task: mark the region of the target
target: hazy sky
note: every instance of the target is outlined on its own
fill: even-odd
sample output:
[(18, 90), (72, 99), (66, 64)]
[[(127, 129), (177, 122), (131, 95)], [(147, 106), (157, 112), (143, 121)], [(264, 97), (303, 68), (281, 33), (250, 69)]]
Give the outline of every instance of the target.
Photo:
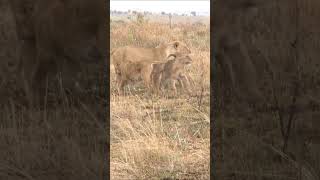
[(142, 1), (138, 1), (130, 0), (132, 1), (124, 0), (111, 0), (110, 3), (110, 9), (113, 10), (127, 11), (128, 9), (133, 10), (140, 11), (161, 12), (163, 11), (169, 13), (187, 13), (193, 11), (200, 12), (204, 12), (209, 14), (210, 10), (210, 1), (208, 0), (198, 0), (188, 1), (160, 0), (162, 1), (153, 0), (145, 1), (147, 0)]

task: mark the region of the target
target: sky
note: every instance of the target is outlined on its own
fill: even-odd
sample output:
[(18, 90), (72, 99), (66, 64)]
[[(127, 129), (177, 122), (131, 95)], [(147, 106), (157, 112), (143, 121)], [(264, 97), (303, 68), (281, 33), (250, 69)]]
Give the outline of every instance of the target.
[(110, 9), (113, 10), (123, 11), (127, 11), (128, 9), (138, 11), (160, 12), (172, 13), (176, 13), (180, 14), (185, 13), (189, 13), (192, 11), (196, 11), (197, 13), (209, 15), (210, 13), (210, 1), (208, 0), (195, 0), (191, 1), (191, 0), (187, 1), (165, 0), (160, 0), (162, 1), (155, 0), (143, 1), (139, 0), (141, 1), (130, 0), (132, 1), (124, 0), (111, 0), (110, 3)]

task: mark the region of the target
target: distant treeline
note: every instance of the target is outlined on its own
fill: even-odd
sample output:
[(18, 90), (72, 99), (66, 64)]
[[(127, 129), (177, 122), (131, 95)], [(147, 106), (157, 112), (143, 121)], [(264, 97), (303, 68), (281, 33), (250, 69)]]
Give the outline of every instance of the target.
[(165, 15), (182, 16), (197, 16), (197, 12), (193, 11), (189, 13), (184, 13), (180, 14), (176, 13), (169, 13), (163, 12), (159, 13), (146, 11), (140, 12), (132, 10), (123, 11), (111, 10), (111, 15), (127, 15), (131, 14), (135, 15), (136, 14), (140, 14), (138, 13), (145, 15), (160, 15), (158, 14)]

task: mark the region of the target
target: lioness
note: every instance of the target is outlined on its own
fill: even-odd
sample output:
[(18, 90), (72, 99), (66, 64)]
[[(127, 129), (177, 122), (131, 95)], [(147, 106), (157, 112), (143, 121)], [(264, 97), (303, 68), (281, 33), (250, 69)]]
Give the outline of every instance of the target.
[(122, 88), (130, 82), (143, 81), (146, 87), (150, 90), (155, 91), (158, 93), (160, 86), (167, 82), (171, 82), (172, 87), (177, 95), (176, 83), (178, 80), (181, 84), (183, 89), (185, 88), (190, 94), (190, 84), (184, 70), (186, 65), (192, 64), (192, 59), (186, 55), (176, 57), (176, 56), (172, 55), (165, 61), (152, 61), (148, 58), (143, 58), (138, 62), (127, 62), (123, 68), (127, 70), (121, 73), (122, 72), (115, 71), (119, 75), (120, 81), (120, 87)]
[(175, 41), (168, 43), (162, 43), (158, 46), (154, 48), (140, 48), (128, 46), (118, 48), (111, 53), (111, 61), (114, 67), (116, 73), (116, 77), (118, 85), (120, 91), (122, 90), (125, 83), (124, 81), (125, 77), (120, 77), (124, 74), (134, 77), (138, 75), (134, 73), (141, 73), (138, 71), (131, 71), (127, 69), (131, 63), (139, 64), (143, 61), (148, 62), (163, 61), (167, 59), (170, 55), (174, 55), (178, 54), (187, 55), (191, 53), (190, 49), (183, 43), (179, 41)]

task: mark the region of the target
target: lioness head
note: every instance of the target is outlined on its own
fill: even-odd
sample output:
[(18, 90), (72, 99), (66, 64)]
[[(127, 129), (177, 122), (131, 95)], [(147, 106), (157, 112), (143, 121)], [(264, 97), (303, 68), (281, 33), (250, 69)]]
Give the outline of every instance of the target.
[(190, 49), (187, 46), (187, 45), (179, 41), (172, 41), (174, 42), (170, 42), (165, 44), (159, 45), (166, 48), (165, 50), (166, 52), (167, 57), (171, 56), (169, 55), (174, 55), (179, 54), (186, 55), (191, 53)]

